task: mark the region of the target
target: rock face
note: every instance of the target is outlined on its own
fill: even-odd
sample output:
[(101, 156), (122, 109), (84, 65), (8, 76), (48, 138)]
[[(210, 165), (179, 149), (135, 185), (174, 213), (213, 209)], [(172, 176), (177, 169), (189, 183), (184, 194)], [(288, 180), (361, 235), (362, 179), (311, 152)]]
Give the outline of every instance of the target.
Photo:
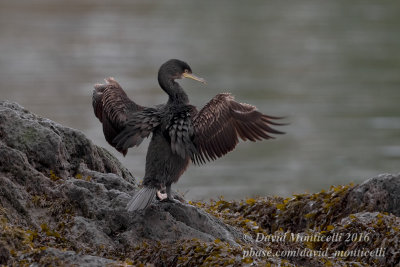
[(348, 201), (351, 205), (349, 206), (362, 206), (364, 209), (372, 211), (388, 212), (400, 217), (400, 179), (399, 175), (383, 174), (375, 178), (370, 179), (359, 185), (355, 187), (349, 195)]
[[(134, 177), (106, 150), (96, 146), (80, 132), (35, 115), (14, 103), (0, 102), (0, 265), (64, 266), (117, 266), (134, 264), (151, 263), (157, 266), (194, 266), (203, 265), (216, 266), (269, 265), (296, 266), (359, 266), (363, 264), (387, 266), (394, 266), (400, 262), (400, 175), (385, 174), (368, 180), (360, 185), (337, 186), (314, 194), (300, 194), (286, 199), (279, 197), (263, 197), (241, 201), (226, 201), (222, 199), (208, 203), (170, 203), (158, 202), (141, 212), (127, 212), (125, 206), (137, 188)], [(341, 236), (342, 239), (330, 242), (318, 241), (294, 241), (289, 238), (275, 242), (265, 242), (257, 240), (259, 235), (279, 237), (286, 233), (290, 236)], [(289, 257), (285, 256), (264, 256), (267, 251), (278, 252), (305, 252), (306, 254)], [(373, 251), (375, 256), (352, 256), (346, 252)], [(309, 256), (319, 252), (327, 252), (326, 256)], [(345, 239), (349, 234), (357, 239)], [(375, 255), (383, 251), (385, 256)]]
[[(96, 146), (79, 131), (62, 126), (49, 120), (36, 116), (15, 103), (0, 102), (0, 213), (3, 229), (12, 229), (22, 235), (20, 243), (11, 241), (13, 232), (9, 232), (9, 239), (5, 238), (0, 244), (0, 264), (12, 264), (20, 261), (45, 263), (57, 259), (62, 263), (92, 266), (97, 265), (102, 266), (115, 261), (92, 256), (78, 256), (77, 253), (98, 254), (97, 251), (107, 251), (108, 255), (116, 255), (131, 246), (139, 245), (144, 241), (173, 241), (196, 238), (204, 241), (223, 240), (237, 246), (235, 239), (240, 238), (240, 232), (233, 227), (226, 225), (219, 220), (205, 212), (188, 204), (160, 203), (142, 212), (128, 213), (125, 209), (126, 205), (136, 188), (135, 180), (128, 170), (121, 165), (117, 159), (104, 149)], [(57, 249), (57, 247), (71, 249), (66, 252)], [(47, 249), (39, 249), (39, 247), (55, 247)]]

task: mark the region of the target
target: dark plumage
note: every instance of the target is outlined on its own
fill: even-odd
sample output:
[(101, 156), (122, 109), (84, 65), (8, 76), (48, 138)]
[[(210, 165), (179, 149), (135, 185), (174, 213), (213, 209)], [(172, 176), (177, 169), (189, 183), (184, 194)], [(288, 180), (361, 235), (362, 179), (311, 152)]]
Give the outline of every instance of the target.
[(270, 134), (283, 134), (269, 126), (271, 125), (283, 125), (273, 121), (280, 118), (261, 114), (254, 106), (236, 102), (231, 94), (227, 93), (218, 94), (199, 111), (193, 106), (189, 104), (188, 96), (175, 80), (183, 78), (190, 78), (204, 83), (204, 80), (193, 75), (191, 69), (188, 64), (180, 60), (172, 59), (163, 64), (160, 68), (158, 74), (158, 81), (162, 89), (170, 96), (167, 103), (152, 108), (140, 106), (128, 98), (126, 94), (117, 82), (112, 78), (106, 79), (106, 84), (97, 84), (93, 93), (93, 106), (95, 114), (103, 125), (103, 130), (106, 140), (120, 152), (125, 155), (130, 147), (137, 146), (152, 133), (152, 138), (147, 151), (145, 176), (143, 180), (143, 187), (128, 204), (128, 210), (138, 210), (146, 208), (153, 200), (158, 190), (166, 188), (167, 200), (173, 200), (171, 194), (171, 184), (177, 182), (191, 161), (197, 164), (201, 164), (218, 158), (233, 150), (240, 139), (253, 141), (273, 138)]

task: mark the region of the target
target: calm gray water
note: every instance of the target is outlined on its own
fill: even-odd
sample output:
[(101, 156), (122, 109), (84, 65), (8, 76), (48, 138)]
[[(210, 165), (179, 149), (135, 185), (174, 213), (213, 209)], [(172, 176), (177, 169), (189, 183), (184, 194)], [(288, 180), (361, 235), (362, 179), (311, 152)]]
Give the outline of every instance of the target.
[(274, 140), (260, 143), (242, 143), (229, 155), (205, 166), (191, 166), (181, 178), (176, 187), (190, 199), (205, 199), (222, 195), (229, 199), (258, 195), (289, 195), (293, 193), (314, 192), (333, 184), (357, 183), (382, 172), (400, 172), (400, 2), (396, 1), (210, 1), (134, 1), (122, 0), (110, 1), (78, 0), (71, 1), (0, 1), (0, 98), (18, 102), (33, 112), (82, 131), (98, 145), (107, 148), (125, 164), (140, 181), (143, 176), (147, 143), (136, 149), (131, 149), (125, 159), (105, 142), (100, 125), (91, 109), (92, 85), (109, 76), (114, 76), (124, 87), (128, 95), (140, 104), (151, 106), (166, 101), (166, 96), (158, 87), (156, 73), (161, 63), (171, 58), (183, 59), (190, 64), (194, 72), (208, 81), (207, 86), (191, 81), (181, 81), (193, 104), (201, 106), (219, 92), (231, 91), (238, 100), (256, 105), (262, 111), (271, 115), (286, 116), (291, 125), (284, 128), (287, 134)]

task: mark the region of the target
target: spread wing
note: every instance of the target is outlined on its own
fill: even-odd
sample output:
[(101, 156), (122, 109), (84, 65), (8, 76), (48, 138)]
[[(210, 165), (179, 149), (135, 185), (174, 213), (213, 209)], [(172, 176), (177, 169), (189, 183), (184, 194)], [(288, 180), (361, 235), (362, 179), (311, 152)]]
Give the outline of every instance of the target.
[(131, 147), (140, 145), (144, 138), (148, 137), (152, 132), (160, 123), (161, 118), (158, 110), (153, 108), (143, 108), (143, 110), (137, 112), (130, 115), (126, 122), (123, 130), (116, 136), (112, 142), (116, 149), (124, 151)]
[(269, 134), (283, 134), (283, 132), (271, 128), (270, 125), (284, 125), (273, 121), (280, 118), (266, 115), (261, 113), (252, 105), (236, 102), (233, 96), (227, 93), (217, 95), (198, 112), (193, 119), (194, 137), (193, 141), (198, 151), (191, 159), (196, 163), (205, 163), (206, 160), (210, 161), (220, 157), (233, 150), (238, 143), (240, 138), (245, 141), (248, 140), (253, 141), (274, 138)]
[(103, 132), (108, 143), (116, 148), (117, 150), (125, 155), (127, 152), (127, 147), (117, 147), (113, 141), (126, 127), (129, 120), (136, 114), (143, 112), (146, 108), (137, 104), (128, 98), (126, 94), (119, 84), (112, 78), (107, 78), (105, 84), (96, 84), (93, 92), (92, 103), (95, 114), (102, 124), (103, 128)]

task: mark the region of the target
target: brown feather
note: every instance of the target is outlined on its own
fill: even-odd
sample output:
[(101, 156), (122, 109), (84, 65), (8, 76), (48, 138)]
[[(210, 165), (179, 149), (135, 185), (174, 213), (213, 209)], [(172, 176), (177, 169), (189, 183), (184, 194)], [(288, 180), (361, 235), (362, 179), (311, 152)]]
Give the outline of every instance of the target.
[(239, 139), (254, 141), (273, 138), (269, 133), (276, 134), (281, 134), (283, 133), (272, 128), (268, 125), (284, 125), (271, 121), (281, 118), (265, 115), (257, 111), (256, 107), (248, 104), (236, 102), (233, 96), (227, 93), (217, 95), (206, 104), (193, 118), (194, 140), (194, 144), (198, 149), (198, 153), (191, 158), (195, 163), (200, 164), (213, 160), (220, 157), (233, 150), (238, 143)]
[[(95, 115), (102, 122), (103, 128), (103, 132), (108, 143), (115, 147), (120, 152), (126, 156), (127, 151), (127, 146), (122, 147), (117, 147), (114, 140), (125, 128), (130, 118), (139, 112), (145, 109), (145, 108), (137, 104), (131, 100), (129, 98), (119, 84), (111, 77), (106, 79), (105, 80), (106, 84), (95, 84), (93, 93), (92, 102)], [(130, 145), (136, 145), (142, 141), (141, 135), (134, 135), (131, 140), (125, 140)], [(141, 125), (142, 128), (153, 128), (148, 125)], [(155, 123), (150, 123), (151, 119), (150, 117), (148, 120), (150, 125)]]

